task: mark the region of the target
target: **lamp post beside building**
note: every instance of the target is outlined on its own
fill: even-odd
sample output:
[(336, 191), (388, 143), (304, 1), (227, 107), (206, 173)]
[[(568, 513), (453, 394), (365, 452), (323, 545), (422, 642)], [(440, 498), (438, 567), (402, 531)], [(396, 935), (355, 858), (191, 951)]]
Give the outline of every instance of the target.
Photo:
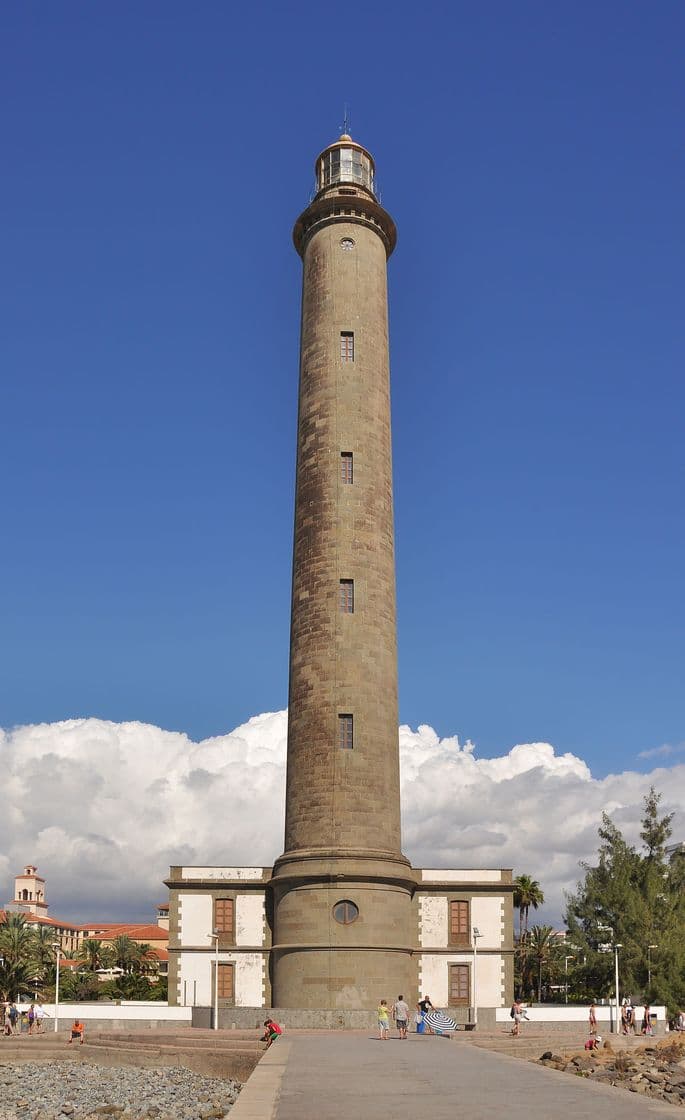
[(58, 1031), (59, 1003), (59, 989), (60, 967), (60, 958), (61, 946), (60, 942), (53, 942), (52, 947), (56, 949), (56, 974), (55, 997), (55, 1023), (54, 1030), (56, 1034)]
[(659, 948), (657, 944), (651, 944), (647, 946), (648, 956), (648, 988), (651, 988), (651, 950)]
[(218, 1001), (219, 979), (219, 934), (216, 929), (207, 936), (214, 940), (215, 956), (215, 971), (214, 980), (213, 1003), (213, 1029), (218, 1031)]
[(619, 977), (618, 954), (618, 950), (622, 947), (622, 943), (614, 943), (615, 967), (615, 987), (616, 1009), (616, 1033), (619, 1033), (620, 1028), (619, 1027)]
[(565, 963), (565, 1004), (568, 1004), (568, 961), (576, 958), (574, 955), (565, 955), (564, 959)]
[(477, 1029), (478, 1017), (477, 975), (477, 941), (482, 935), (477, 927), (472, 927), (473, 943), (473, 991), (474, 1013), (474, 1029)]

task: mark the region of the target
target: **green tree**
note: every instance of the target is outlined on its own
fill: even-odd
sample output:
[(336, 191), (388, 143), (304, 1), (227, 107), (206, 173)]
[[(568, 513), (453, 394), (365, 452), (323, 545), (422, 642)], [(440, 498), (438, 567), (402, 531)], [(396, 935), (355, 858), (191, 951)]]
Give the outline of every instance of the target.
[(660, 796), (652, 787), (646, 797), (641, 832), (643, 850), (639, 851), (627, 843), (612, 819), (604, 813), (599, 831), (600, 845), (596, 865), (584, 864), (585, 876), (567, 900), (566, 919), (570, 942), (579, 948), (586, 961), (581, 974), (584, 985), (593, 997), (614, 997), (614, 945), (620, 944), (619, 990), (654, 1003), (664, 1002), (673, 1014), (685, 1001), (685, 947), (681, 933), (685, 919), (685, 899), (682, 888), (681, 867), (668, 865), (665, 858), (665, 848), (670, 835), (672, 814), (659, 815)]
[(527, 875), (518, 875), (514, 882), (514, 905), (519, 909), (519, 939), (525, 938), (527, 931), (529, 911), (531, 907), (535, 910), (544, 902), (544, 895), (538, 881)]
[(525, 948), (527, 957), (535, 973), (537, 989), (537, 1001), (541, 1002), (542, 998), (543, 978), (546, 972), (551, 979), (554, 961), (558, 956), (558, 949), (559, 941), (552, 926), (546, 925), (534, 925), (525, 940)]
[(136, 959), (136, 946), (134, 941), (129, 937), (124, 935), (120, 935), (113, 940), (112, 945), (114, 960), (117, 966), (122, 969), (124, 973), (129, 973), (133, 970)]
[(7, 912), (0, 924), (0, 956), (2, 960), (0, 967), (0, 995), (7, 1000), (15, 1000), (22, 994), (31, 992), (34, 980), (39, 983), (43, 978), (36, 956), (36, 942), (33, 930), (28, 924), (24, 915), (20, 913)]
[(150, 953), (152, 952), (152, 946), (148, 943), (136, 943), (133, 950), (134, 958), (132, 963), (133, 971), (140, 975), (144, 975), (150, 971), (151, 967)]
[(103, 947), (101, 940), (89, 938), (84, 940), (80, 946), (78, 954), (79, 958), (87, 962), (89, 970), (95, 973), (102, 963)]

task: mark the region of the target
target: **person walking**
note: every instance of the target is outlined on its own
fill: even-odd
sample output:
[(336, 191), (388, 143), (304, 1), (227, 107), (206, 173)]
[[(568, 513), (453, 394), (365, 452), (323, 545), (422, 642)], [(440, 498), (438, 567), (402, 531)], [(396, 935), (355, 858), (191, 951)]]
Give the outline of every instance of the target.
[(35, 1033), (40, 1034), (44, 1033), (44, 1024), (45, 1012), (42, 1003), (38, 1003), (35, 1012)]
[(511, 1031), (512, 1036), (518, 1037), (520, 1033), (520, 1023), (523, 1016), (523, 1006), (521, 1000), (517, 998), (514, 1002), (511, 1009), (511, 1016), (514, 1020), (514, 1025)]
[(596, 1005), (593, 1000), (590, 1006), (589, 1013), (589, 1030), (591, 1035), (596, 1034), (597, 1030)]
[(641, 1032), (644, 1035), (652, 1035), (653, 1031), (651, 1017), (651, 1009), (649, 1004), (646, 1004), (644, 1008)]
[(407, 1034), (409, 1008), (407, 1003), (405, 1002), (402, 994), (400, 994), (395, 1003), (393, 1009), (393, 1013), (400, 1039), (407, 1039)]
[(11, 1002), (9, 1010), (10, 1032), (13, 1035), (17, 1033), (18, 1010), (15, 1003)]
[(377, 1015), (378, 1022), (379, 1038), (382, 1040), (389, 1040), (389, 1012), (386, 999), (382, 999), (379, 1005)]

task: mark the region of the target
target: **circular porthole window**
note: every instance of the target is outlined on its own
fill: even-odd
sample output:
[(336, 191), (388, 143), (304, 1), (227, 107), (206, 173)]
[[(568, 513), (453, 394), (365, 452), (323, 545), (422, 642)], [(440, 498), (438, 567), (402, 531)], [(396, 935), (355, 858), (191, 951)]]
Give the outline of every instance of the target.
[(336, 921), (342, 924), (351, 924), (356, 920), (359, 914), (359, 909), (351, 900), (340, 900), (333, 908), (333, 915)]
[(352, 238), (343, 238), (340, 242), (341, 248), (345, 251), (350, 251), (354, 249), (355, 243)]

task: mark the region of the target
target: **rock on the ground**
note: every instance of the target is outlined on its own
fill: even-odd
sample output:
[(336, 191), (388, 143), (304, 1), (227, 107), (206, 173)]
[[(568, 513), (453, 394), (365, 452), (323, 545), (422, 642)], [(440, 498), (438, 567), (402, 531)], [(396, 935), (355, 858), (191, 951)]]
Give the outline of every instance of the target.
[(240, 1084), (228, 1078), (205, 1077), (180, 1067), (149, 1069), (133, 1067), (112, 1068), (83, 1063), (52, 1061), (1, 1065), (0, 1070), (0, 1120), (143, 1120), (219, 1120), (228, 1114), (240, 1091)]

